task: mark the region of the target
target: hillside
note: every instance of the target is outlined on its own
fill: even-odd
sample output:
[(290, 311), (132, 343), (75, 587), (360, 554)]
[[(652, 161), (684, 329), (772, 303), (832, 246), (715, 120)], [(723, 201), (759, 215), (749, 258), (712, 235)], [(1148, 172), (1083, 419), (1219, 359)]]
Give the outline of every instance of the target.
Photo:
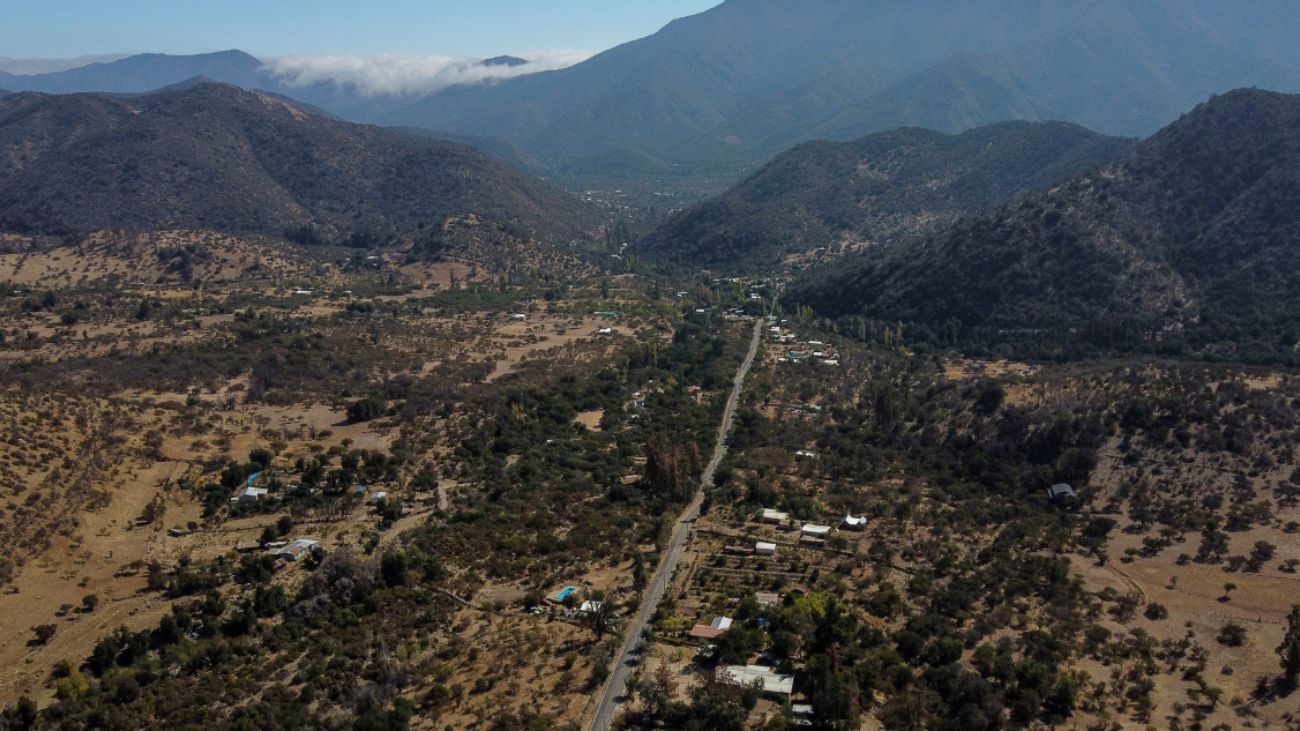
[(789, 301), (811, 305), (824, 315), (917, 323), (917, 339), (982, 346), (1012, 342), (1062, 353), (1091, 348), (1139, 348), (1246, 359), (1269, 358), (1294, 359), (1300, 316), (1294, 294), (1300, 286), (1300, 217), (1294, 205), (1300, 193), (1300, 96), (1242, 89), (1214, 98), (1147, 140), (1115, 164), (963, 222), (924, 241), (846, 263), (806, 280), (789, 295)]
[(1105, 137), (1070, 124), (1011, 122), (976, 129), (956, 136), (912, 128), (874, 134), (852, 142), (811, 142), (783, 154), (723, 195), (682, 212), (635, 246), (645, 256), (695, 265), (754, 268), (785, 256), (823, 247), (839, 248), (882, 243), (949, 225), (958, 218), (1058, 180), (1093, 163), (1112, 160), (1131, 147), (1127, 140)]
[(383, 122), (503, 138), (552, 164), (564, 164), (621, 149), (703, 169), (741, 170), (805, 140), (828, 138), (844, 140), (905, 125), (952, 132), (1007, 119), (1069, 120), (1107, 134), (1148, 135), (1209, 94), (1249, 85), (1300, 91), (1300, 54), (1287, 39), (1300, 35), (1300, 17), (1279, 0), (1231, 6), (1208, 0), (1157, 3), (1121, 0), (1082, 4), (1059, 0), (932, 3), (925, 14), (904, 0), (824, 0), (795, 4), (771, 0), (730, 0), (704, 13), (674, 21), (654, 35), (614, 48), (574, 67), (483, 86), (453, 87), (383, 117)]
[(319, 117), (277, 97), (210, 83), (137, 97), (17, 94), (0, 101), (0, 147), (7, 163), (0, 166), (0, 229), (49, 233), (77, 233), (106, 228), (202, 228), (244, 233), (292, 234), (294, 239), (371, 245), (412, 241), (426, 247), (497, 240), (566, 242), (597, 227), (592, 214), (575, 199), (469, 147)]

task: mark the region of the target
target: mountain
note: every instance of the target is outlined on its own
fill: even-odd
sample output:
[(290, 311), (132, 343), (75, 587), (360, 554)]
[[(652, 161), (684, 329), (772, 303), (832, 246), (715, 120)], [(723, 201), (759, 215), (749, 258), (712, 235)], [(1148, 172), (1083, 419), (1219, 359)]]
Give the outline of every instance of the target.
[(1087, 347), (1156, 349), (1246, 359), (1295, 358), (1300, 327), (1300, 208), (1300, 96), (1240, 89), (1209, 100), (1142, 143), (1117, 162), (964, 221), (930, 238), (846, 261), (806, 279), (790, 292), (787, 302), (810, 305), (822, 315), (913, 323), (918, 339), (979, 346), (1031, 342), (1041, 352), (1065, 353)]
[(95, 63), (105, 63), (124, 58), (123, 54), (116, 55), (96, 55), (59, 59), (19, 59), (4, 57), (0, 57), (0, 72), (5, 72), (11, 74), (39, 74), (63, 71)]
[(1106, 137), (1067, 123), (1008, 122), (975, 129), (956, 136), (912, 128), (874, 134), (851, 142), (810, 142), (786, 152), (724, 194), (693, 207), (674, 217), (636, 245), (635, 250), (645, 256), (710, 267), (751, 268), (817, 248), (876, 244), (950, 225), (958, 218), (1055, 181), (1097, 162), (1113, 160), (1132, 146), (1130, 140)]
[(178, 227), (281, 234), (291, 230), (293, 238), (359, 244), (411, 242), (427, 247), (497, 241), (566, 243), (597, 227), (594, 217), (579, 201), (472, 148), (318, 116), (279, 97), (220, 84), (205, 83), (142, 96), (14, 94), (0, 101), (0, 229), (73, 234), (110, 227), (143, 228)]
[(606, 51), (574, 67), (485, 85), (452, 87), (381, 118), (383, 122), (500, 138), (516, 144), (550, 164), (563, 165), (617, 151), (631, 151), (671, 163), (713, 169), (743, 169), (799, 142), (823, 138), (845, 140), (904, 125), (954, 132), (1006, 119), (1070, 120), (1107, 134), (1148, 135), (1212, 92), (1250, 85), (1300, 91), (1300, 52), (1290, 40), (1300, 34), (1300, 16), (1287, 0), (1229, 4), (1214, 0), (1100, 0), (1083, 4), (1066, 0), (807, 0), (728, 0), (708, 11), (672, 22), (656, 34)]
[(526, 59), (505, 55), (485, 59), (479, 63), (483, 66), (496, 66), (515, 67), (525, 65), (529, 62)]
[(107, 62), (92, 63), (62, 71), (30, 75), (11, 75), (4, 78), (3, 85), (16, 91), (36, 91), (55, 94), (84, 92), (127, 93), (149, 92), (197, 77), (201, 77), (250, 89), (273, 87), (272, 79), (262, 71), (263, 61), (241, 51), (232, 50), (215, 53), (193, 55), (139, 54)]

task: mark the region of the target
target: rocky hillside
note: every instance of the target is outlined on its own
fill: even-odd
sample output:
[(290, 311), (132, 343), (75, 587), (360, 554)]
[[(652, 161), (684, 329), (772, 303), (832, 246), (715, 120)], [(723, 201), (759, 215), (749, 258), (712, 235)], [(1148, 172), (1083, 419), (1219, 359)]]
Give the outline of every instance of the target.
[(651, 234), (636, 247), (644, 255), (692, 265), (742, 269), (770, 265), (781, 257), (823, 247), (837, 249), (885, 242), (951, 225), (957, 218), (1046, 185), (1102, 161), (1111, 161), (1132, 147), (1129, 140), (1102, 136), (1071, 124), (1014, 122), (986, 126), (955, 136), (919, 129), (903, 129), (871, 135), (849, 143), (811, 142), (783, 154), (726, 193), (683, 212)]
[(562, 243), (582, 237), (598, 226), (592, 213), (572, 197), (470, 147), (326, 118), (276, 96), (220, 84), (202, 83), (139, 96), (13, 94), (0, 102), (0, 230), (72, 234), (106, 228), (197, 228), (282, 235), (306, 243), (346, 243), (369, 246), (407, 242), (432, 250), (470, 240), (479, 243), (501, 240)]
[(1207, 356), (1249, 359), (1294, 359), (1300, 330), (1300, 189), (1300, 96), (1241, 89), (1212, 99), (1144, 142), (1118, 162), (968, 220), (928, 239), (862, 257), (811, 277), (791, 292), (789, 301), (811, 305), (824, 315), (915, 323), (914, 335), (921, 340), (983, 346), (1030, 342), (1044, 352), (1066, 353), (1082, 348), (1188, 350)]

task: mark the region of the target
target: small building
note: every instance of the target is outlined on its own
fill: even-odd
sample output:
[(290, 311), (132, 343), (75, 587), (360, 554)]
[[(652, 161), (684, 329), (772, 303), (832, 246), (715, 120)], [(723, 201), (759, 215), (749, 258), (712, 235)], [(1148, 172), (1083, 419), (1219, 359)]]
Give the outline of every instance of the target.
[(777, 592), (760, 591), (755, 593), (755, 598), (759, 605), (764, 606), (774, 606), (780, 603), (780, 596)]
[(817, 459), (818, 455), (816, 452), (810, 450), (802, 449), (795, 452), (795, 457), (799, 459)]
[(690, 637), (700, 639), (714, 639), (727, 631), (731, 628), (733, 621), (730, 617), (716, 617), (709, 625), (701, 624), (695, 625), (688, 633)]
[(776, 553), (776, 544), (770, 542), (760, 541), (756, 541), (754, 548), (754, 554), (762, 556), (774, 556)]
[(800, 533), (802, 538), (824, 539), (828, 536), (832, 529), (830, 525), (823, 525), (819, 524), (807, 523), (802, 526)]
[(755, 665), (734, 665), (721, 667), (716, 670), (715, 677), (718, 681), (743, 686), (759, 685), (764, 695), (781, 698), (790, 696), (793, 692), (794, 675), (776, 673), (771, 667)]
[(618, 313), (613, 311), (594, 311), (594, 316), (601, 318), (610, 319), (618, 317)]
[(255, 502), (268, 496), (269, 492), (267, 488), (245, 486), (234, 500), (244, 503), (249, 502)]
[(387, 499), (388, 495), (387, 491), (378, 491), (371, 494), (367, 497), (367, 502), (371, 504), (376, 504)]
[(765, 507), (762, 511), (762, 522), (773, 524), (783, 524), (789, 521), (789, 513)]
[(514, 313), (510, 315), (510, 321), (527, 321), (527, 315), (523, 313)]
[(1055, 502), (1060, 502), (1071, 501), (1077, 499), (1077, 493), (1071, 485), (1064, 483), (1057, 483), (1047, 489), (1049, 499)]
[(822, 366), (835, 367), (839, 365), (839, 360), (835, 358), (826, 358), (820, 360), (819, 363)]
[(846, 514), (843, 520), (844, 527), (849, 530), (860, 531), (864, 529), (867, 521), (866, 516), (854, 516), (851, 514)]
[(602, 608), (603, 603), (599, 601), (588, 600), (584, 600), (578, 609), (579, 613), (585, 614), (598, 611)]
[(597, 330), (597, 335), (604, 336), (609, 336), (613, 334), (613, 329), (609, 327), (602, 327)]
[(276, 550), (275, 556), (284, 560), (292, 562), (296, 561), (313, 550), (319, 545), (319, 541), (311, 539), (297, 539), (282, 548)]

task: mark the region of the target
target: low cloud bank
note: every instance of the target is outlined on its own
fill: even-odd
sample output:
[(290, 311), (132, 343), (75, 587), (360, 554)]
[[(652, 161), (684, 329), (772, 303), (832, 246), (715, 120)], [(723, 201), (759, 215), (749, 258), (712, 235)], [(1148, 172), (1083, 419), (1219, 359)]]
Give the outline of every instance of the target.
[(301, 87), (324, 83), (352, 86), (360, 93), (371, 96), (427, 94), (452, 85), (479, 83), (568, 67), (587, 59), (592, 53), (573, 50), (553, 50), (522, 55), (527, 63), (517, 65), (485, 64), (480, 60), (435, 55), (389, 54), (370, 56), (299, 56), (279, 58), (266, 62), (265, 68), (289, 86)]

